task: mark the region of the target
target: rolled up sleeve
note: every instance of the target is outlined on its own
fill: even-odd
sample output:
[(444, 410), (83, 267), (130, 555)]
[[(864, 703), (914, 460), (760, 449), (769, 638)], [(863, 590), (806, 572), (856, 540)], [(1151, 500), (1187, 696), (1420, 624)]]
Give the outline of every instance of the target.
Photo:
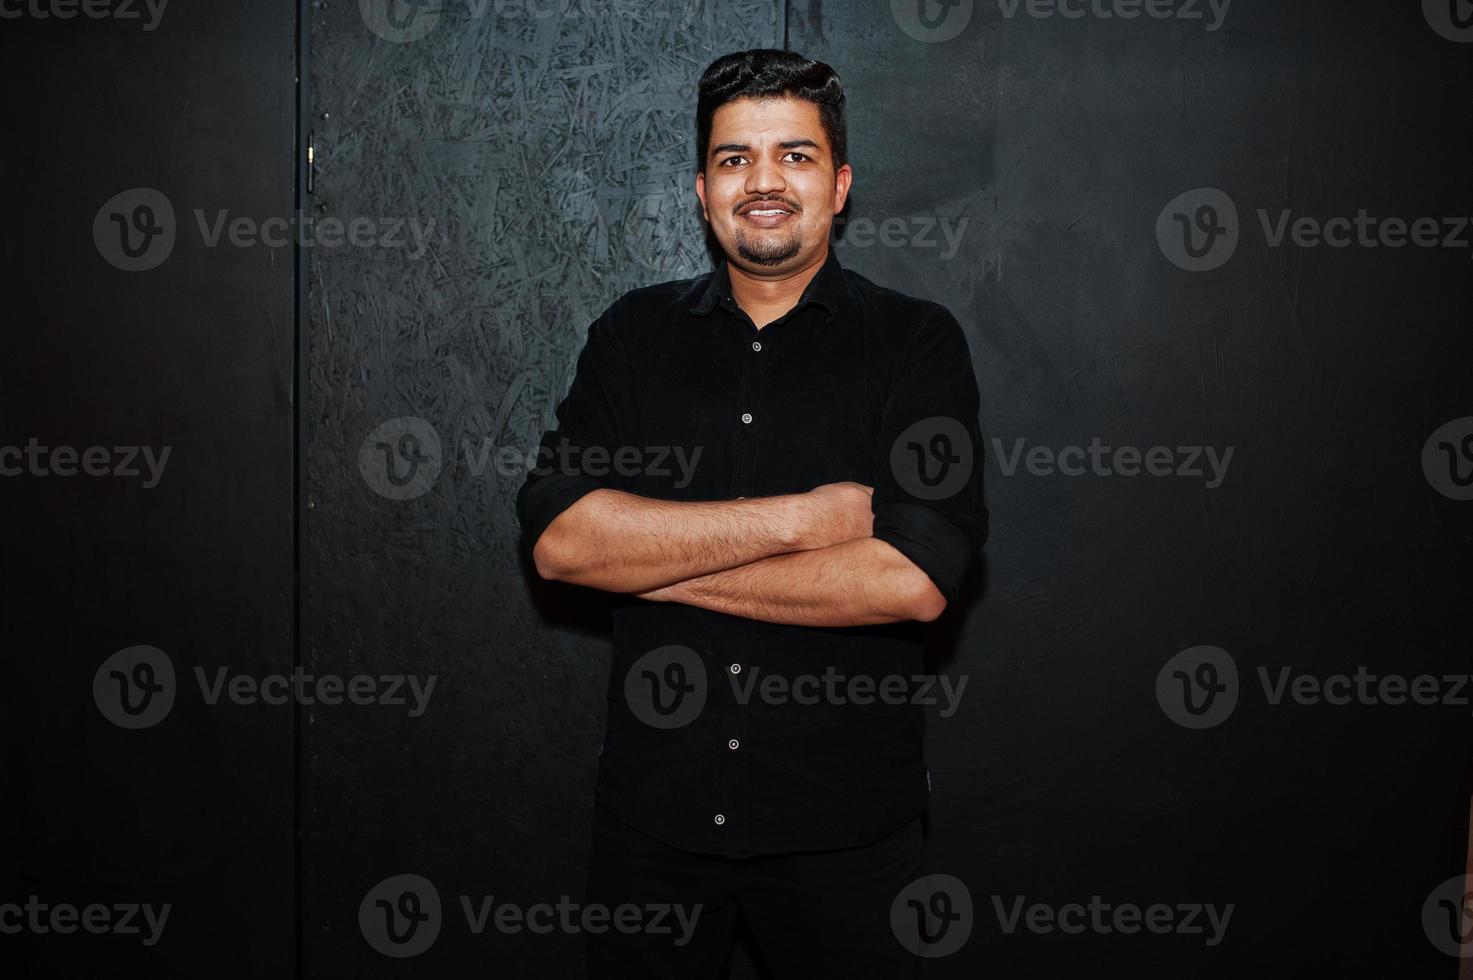
[(877, 443), (876, 487), (871, 501), (874, 514), (873, 536), (892, 545), (926, 574), (949, 604), (956, 598), (969, 567), (979, 554), (989, 532), (989, 513), (983, 501), (983, 445), (978, 425), (979, 395), (967, 340), (961, 326), (950, 313), (940, 307), (918, 327), (901, 360), (901, 366), (887, 398)]
[(554, 519), (587, 493), (600, 488), (622, 489), (625, 482), (609, 464), (620, 445), (626, 443), (633, 395), (626, 359), (616, 331), (615, 309), (613, 305), (591, 324), (568, 392), (555, 409), (556, 424), (543, 435), (535, 461), (518, 492), (515, 504), (524, 547), (531, 549)]

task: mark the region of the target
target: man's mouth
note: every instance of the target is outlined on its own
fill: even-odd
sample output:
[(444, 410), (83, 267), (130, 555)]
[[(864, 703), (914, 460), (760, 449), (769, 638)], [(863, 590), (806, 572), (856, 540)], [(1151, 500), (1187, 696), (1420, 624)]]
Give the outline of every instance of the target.
[(772, 203), (763, 203), (746, 207), (740, 212), (740, 216), (755, 224), (766, 226), (770, 226), (780, 223), (792, 215), (793, 211), (787, 205)]

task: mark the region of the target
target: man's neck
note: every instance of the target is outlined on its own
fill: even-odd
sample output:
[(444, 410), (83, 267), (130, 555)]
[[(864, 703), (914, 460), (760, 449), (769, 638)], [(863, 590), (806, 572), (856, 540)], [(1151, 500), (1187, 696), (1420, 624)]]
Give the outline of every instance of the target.
[(747, 273), (727, 260), (727, 269), (734, 301), (752, 320), (758, 330), (787, 313), (796, 306), (804, 291), (826, 261), (829, 250), (825, 247), (815, 260), (802, 268), (775, 278), (758, 278)]

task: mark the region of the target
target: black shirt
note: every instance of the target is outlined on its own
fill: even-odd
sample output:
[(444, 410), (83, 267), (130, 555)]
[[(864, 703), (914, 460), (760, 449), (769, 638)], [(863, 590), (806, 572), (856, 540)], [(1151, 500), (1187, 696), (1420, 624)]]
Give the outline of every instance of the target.
[[(607, 487), (664, 500), (721, 500), (801, 492), (829, 482), (854, 481), (873, 487), (874, 534), (913, 560), (951, 601), (988, 531), (988, 513), (982, 502), (978, 394), (966, 336), (946, 307), (890, 290), (840, 266), (832, 250), (794, 308), (760, 330), (734, 302), (724, 260), (713, 273), (629, 291), (591, 324), (572, 384), (516, 501), (527, 548), (558, 514), (592, 489)], [(606, 731), (596, 792), (598, 800), (634, 827), (682, 849), (735, 856), (863, 845), (893, 831), (924, 808), (929, 790), (922, 750), (924, 711), (912, 679), (923, 673), (921, 622), (830, 629), (773, 624), (687, 606), (616, 595)]]

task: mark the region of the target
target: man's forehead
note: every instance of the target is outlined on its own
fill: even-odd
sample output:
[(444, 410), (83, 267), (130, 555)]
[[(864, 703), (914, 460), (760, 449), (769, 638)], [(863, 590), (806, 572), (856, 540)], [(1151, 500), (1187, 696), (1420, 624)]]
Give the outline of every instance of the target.
[(799, 136), (820, 140), (823, 134), (817, 105), (809, 101), (791, 97), (742, 97), (719, 107), (712, 120), (713, 129), (739, 129), (776, 138)]

